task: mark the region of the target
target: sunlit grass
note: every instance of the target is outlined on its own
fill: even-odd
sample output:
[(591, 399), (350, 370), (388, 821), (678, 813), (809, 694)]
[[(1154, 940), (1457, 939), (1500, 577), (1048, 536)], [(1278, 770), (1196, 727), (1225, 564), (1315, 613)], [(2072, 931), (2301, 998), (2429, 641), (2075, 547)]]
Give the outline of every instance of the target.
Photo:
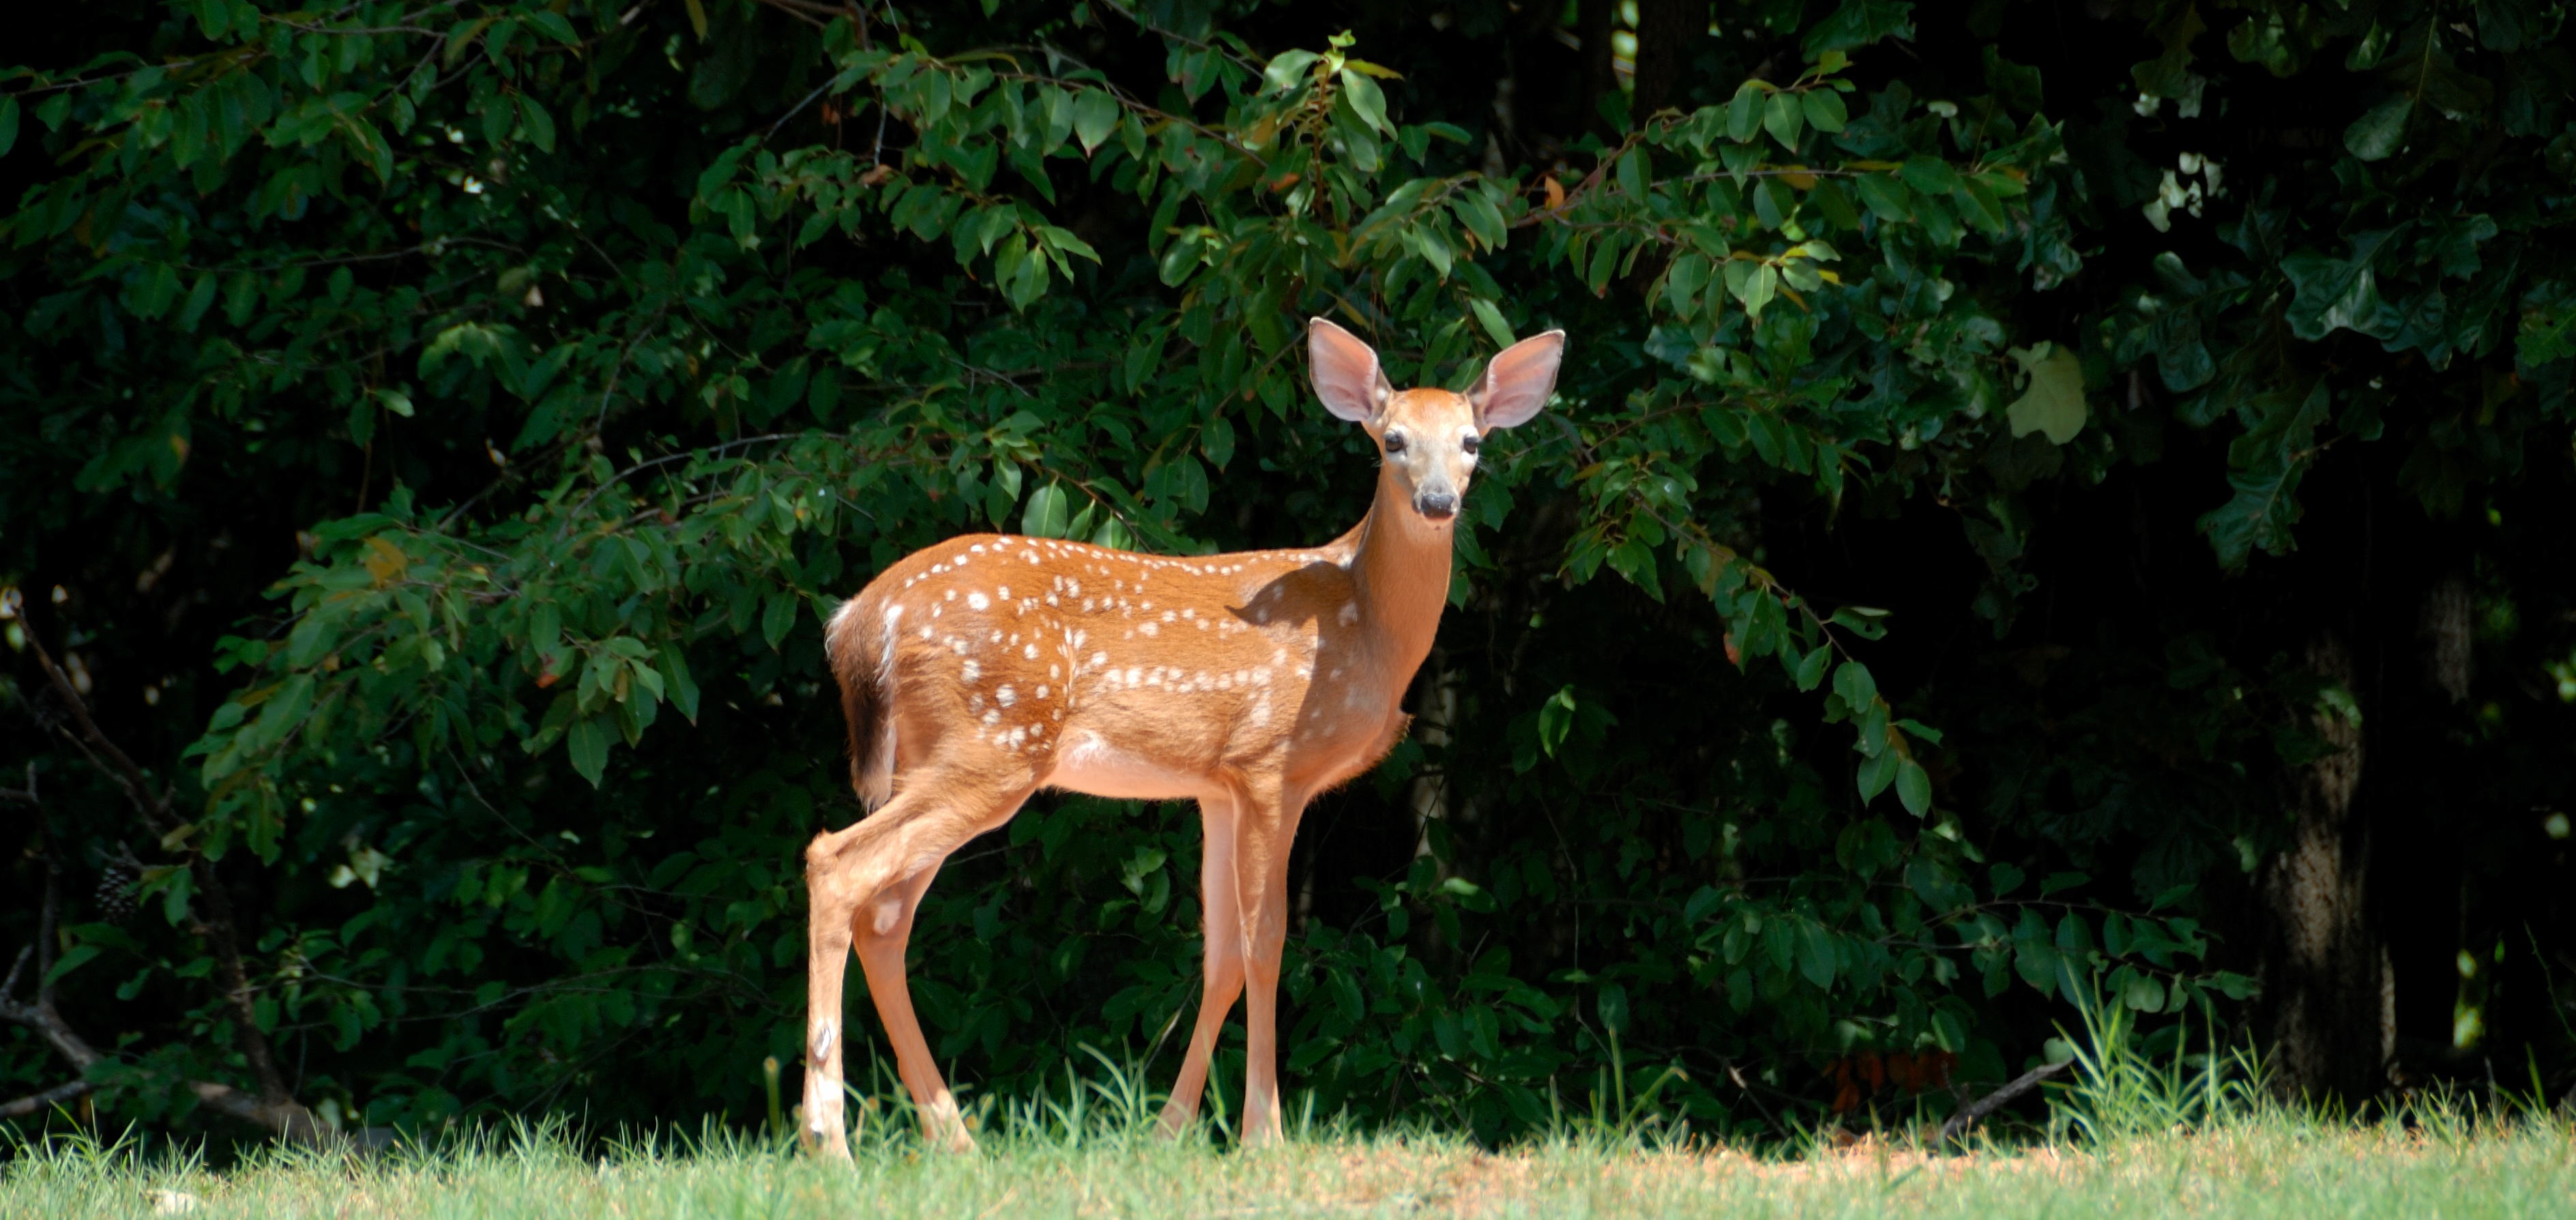
[(1300, 1116), (1284, 1146), (1228, 1151), (1221, 1130), (1172, 1144), (1155, 1138), (1155, 1106), (1136, 1073), (1101, 1058), (1099, 1080), (1067, 1079), (1061, 1094), (986, 1109), (982, 1151), (966, 1157), (923, 1153), (900, 1106), (866, 1107), (853, 1166), (822, 1165), (801, 1157), (787, 1138), (713, 1128), (696, 1136), (580, 1140), (563, 1123), (503, 1126), (376, 1155), (271, 1148), (218, 1172), (194, 1155), (139, 1155), (132, 1144), (68, 1135), (21, 1143), (0, 1173), (0, 1216), (619, 1218), (658, 1216), (934, 1216), (938, 1217), (1415, 1215), (1542, 1216), (2408, 1216), (2576, 1216), (2576, 1125), (2554, 1110), (2421, 1099), (2369, 1123), (2335, 1120), (2267, 1101), (2249, 1057), (2182, 1053), (2162, 1065), (2141, 1054), (2116, 1008), (2076, 1031), (2077, 1059), (2044, 1131), (1937, 1153), (1930, 1128), (1860, 1137), (1824, 1130), (1758, 1150), (1708, 1143), (1652, 1113), (1653, 1090), (1564, 1120), (1552, 1135), (1495, 1152), (1441, 1132), (1362, 1132)]
[(618, 1142), (587, 1153), (560, 1128), (524, 1127), (376, 1157), (272, 1150), (219, 1174), (190, 1158), (141, 1158), (114, 1144), (69, 1137), (21, 1147), (0, 1178), (0, 1214), (31, 1217), (148, 1216), (368, 1217), (935, 1216), (1393, 1215), (1944, 1215), (2563, 1216), (2576, 1213), (2575, 1129), (2546, 1114), (2483, 1118), (2431, 1106), (2409, 1120), (2349, 1125), (2276, 1112), (2214, 1119), (2199, 1130), (2072, 1140), (1938, 1157), (1904, 1140), (1825, 1141), (1762, 1156), (1724, 1147), (1653, 1148), (1586, 1128), (1496, 1154), (1451, 1137), (1312, 1131), (1280, 1148), (1224, 1152), (1208, 1141), (1163, 1145), (1135, 1117), (1104, 1106), (1071, 1124), (992, 1133), (976, 1156), (924, 1155), (900, 1135), (863, 1139), (854, 1168), (811, 1164), (780, 1143), (734, 1135)]

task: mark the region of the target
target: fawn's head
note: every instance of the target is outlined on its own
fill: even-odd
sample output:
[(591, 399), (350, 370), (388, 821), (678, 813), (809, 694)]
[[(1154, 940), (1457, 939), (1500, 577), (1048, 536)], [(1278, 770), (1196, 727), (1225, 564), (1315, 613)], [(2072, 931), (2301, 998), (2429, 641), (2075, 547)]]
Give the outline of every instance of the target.
[(1519, 342), (1496, 356), (1467, 395), (1433, 387), (1395, 392), (1371, 347), (1335, 324), (1318, 317), (1310, 322), (1309, 342), (1313, 388), (1328, 410), (1338, 417), (1361, 424), (1379, 444), (1388, 473), (1416, 513), (1427, 522), (1445, 527), (1455, 519), (1472, 475), (1484, 433), (1525, 423), (1543, 408), (1553, 388), (1564, 348), (1564, 333), (1555, 329)]

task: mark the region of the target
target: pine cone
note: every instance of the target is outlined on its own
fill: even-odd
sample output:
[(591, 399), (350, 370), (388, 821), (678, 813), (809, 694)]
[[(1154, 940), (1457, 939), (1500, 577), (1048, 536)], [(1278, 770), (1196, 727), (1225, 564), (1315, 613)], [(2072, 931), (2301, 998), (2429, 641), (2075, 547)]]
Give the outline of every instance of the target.
[(136, 909), (136, 889), (140, 874), (131, 864), (121, 861), (111, 861), (103, 867), (94, 899), (106, 922), (121, 926), (131, 919)]

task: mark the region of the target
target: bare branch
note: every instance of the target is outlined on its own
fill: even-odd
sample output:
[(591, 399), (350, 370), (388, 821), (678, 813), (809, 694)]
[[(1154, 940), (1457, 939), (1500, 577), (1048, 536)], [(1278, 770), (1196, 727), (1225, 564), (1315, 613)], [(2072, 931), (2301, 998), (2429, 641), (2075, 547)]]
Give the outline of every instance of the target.
[[(196, 926), (214, 951), (234, 1020), (236, 1041), (259, 1087), (255, 1101), (228, 1086), (200, 1083), (191, 1086), (210, 1108), (265, 1125), (292, 1138), (310, 1140), (319, 1129), (308, 1111), (293, 1099), (258, 1020), (254, 994), (241, 950), (234, 909), (211, 860), (192, 852), (189, 861), (205, 916)], [(166, 836), (177, 824), (170, 812), (171, 791), (165, 787), (155, 796), (150, 779), (133, 758), (98, 728), (81, 693), (45, 648), (38, 632), (30, 629), (25, 636), (56, 695), (68, 710), (79, 732), (64, 732), (92, 763), (119, 781), (135, 810), (150, 829)], [(101, 1055), (70, 1029), (53, 1008), (51, 984), (42, 980), (52, 972), (59, 867), (49, 857), (41, 930), (36, 949), (40, 980), (34, 1002), (21, 1006), (0, 990), (0, 1018), (35, 1027), (67, 1059), (84, 1069)]]
[(56, 663), (29, 622), (25, 637), (58, 698), (63, 702), (79, 729), (74, 743), (123, 785), (131, 803), (156, 833), (165, 833), (171, 828), (168, 793), (153, 796), (151, 782), (141, 768), (97, 727), (83, 698), (67, 674)]
[[(307, 1109), (287, 1096), (265, 1099), (220, 1083), (189, 1081), (185, 1085), (201, 1104), (220, 1114), (263, 1127), (289, 1139), (306, 1143), (320, 1142), (328, 1135)], [(0, 988), (0, 1019), (35, 1029), (68, 1064), (83, 1072), (104, 1057), (69, 1025), (47, 1000), (22, 1005), (10, 997), (29, 954), (23, 949), (4, 986)], [(60, 1101), (89, 1094), (98, 1087), (84, 1079), (0, 1105), (0, 1118), (28, 1116)]]
[(1940, 1142), (1945, 1143), (1962, 1135), (1967, 1128), (2002, 1106), (2029, 1092), (2070, 1065), (2071, 1060), (2033, 1069), (1981, 1099), (1964, 1106), (1942, 1125), (1939, 1135)]
[[(63, 1020), (47, 998), (23, 1004), (16, 1001), (7, 993), (0, 993), (0, 1019), (32, 1028), (64, 1059), (76, 1070), (85, 1070), (102, 1056)], [(14, 985), (17, 971), (13, 968), (10, 981)], [(23, 951), (19, 958), (22, 966), (26, 956)]]
[(0, 1119), (21, 1118), (36, 1114), (60, 1103), (86, 1096), (95, 1091), (96, 1086), (86, 1081), (73, 1081), (50, 1089), (28, 1095), (0, 1104)]
[(309, 1144), (325, 1143), (333, 1134), (316, 1120), (309, 1110), (291, 1099), (265, 1100), (227, 1085), (193, 1080), (187, 1085), (201, 1104), (223, 1115), (267, 1128), (295, 1142)]

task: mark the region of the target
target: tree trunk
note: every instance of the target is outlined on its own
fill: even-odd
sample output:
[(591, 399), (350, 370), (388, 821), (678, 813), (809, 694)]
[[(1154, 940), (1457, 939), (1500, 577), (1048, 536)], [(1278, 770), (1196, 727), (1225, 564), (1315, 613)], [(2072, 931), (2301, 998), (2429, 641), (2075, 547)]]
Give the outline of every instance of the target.
[(1580, 0), (1576, 13), (1585, 87), (1578, 118), (1582, 126), (1597, 129), (1608, 140), (1615, 141), (1624, 136), (1624, 132), (1614, 131), (1598, 109), (1604, 94), (1617, 93), (1619, 86), (1615, 71), (1612, 38), (1616, 26), (1617, 0)]
[[(2377, 1093), (2393, 1039), (2393, 996), (2382, 950), (2367, 920), (2368, 827), (2355, 806), (2364, 764), (2362, 726), (2355, 705), (2323, 698), (2307, 713), (2328, 751), (2285, 776), (2285, 798), (2295, 819), (2291, 842), (2268, 866), (2262, 887), (2270, 921), (2265, 978), (2274, 1084), (2286, 1098), (2358, 1104)], [(2313, 673), (2348, 696), (2357, 688), (2352, 656), (2340, 636), (2328, 633), (2310, 646), (2307, 660)]]
[(1631, 114), (1633, 126), (1642, 128), (1657, 110), (1683, 104), (1683, 89), (1691, 52), (1705, 36), (1709, 21), (1709, 6), (1706, 0), (1640, 0)]

